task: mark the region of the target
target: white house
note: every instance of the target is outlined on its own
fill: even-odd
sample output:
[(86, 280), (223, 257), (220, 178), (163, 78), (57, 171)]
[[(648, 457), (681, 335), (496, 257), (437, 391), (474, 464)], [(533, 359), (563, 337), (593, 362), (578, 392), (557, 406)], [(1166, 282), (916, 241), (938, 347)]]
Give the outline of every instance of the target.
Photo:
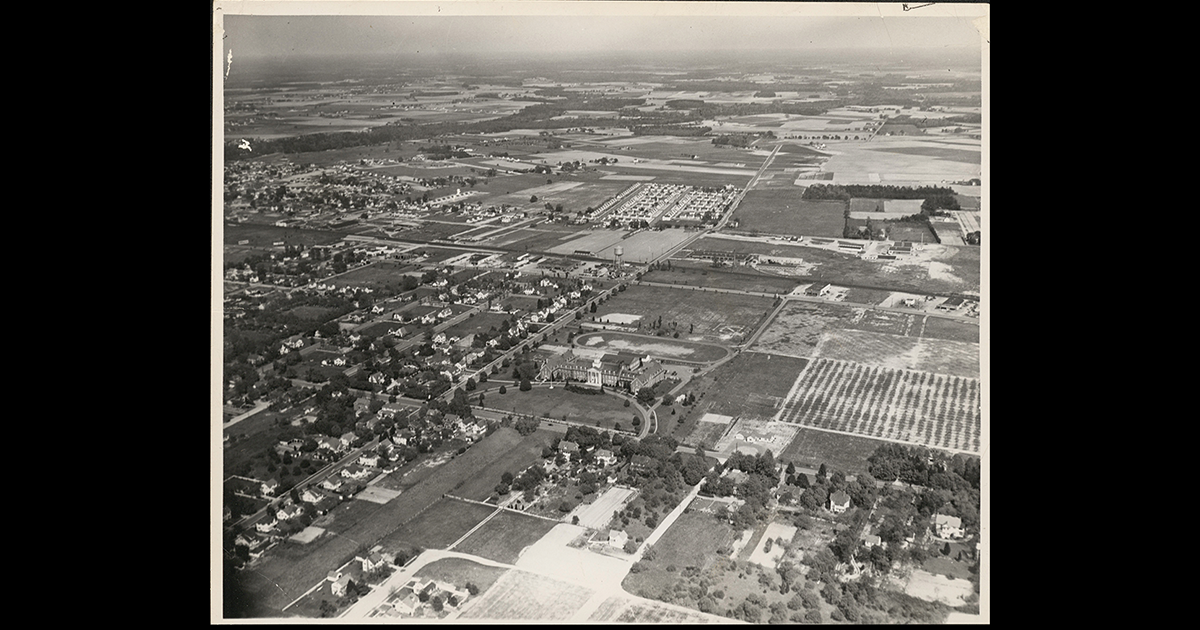
[(938, 536), (944, 538), (962, 538), (964, 534), (962, 527), (961, 519), (957, 517), (938, 514), (934, 518), (934, 522), (935, 530)]

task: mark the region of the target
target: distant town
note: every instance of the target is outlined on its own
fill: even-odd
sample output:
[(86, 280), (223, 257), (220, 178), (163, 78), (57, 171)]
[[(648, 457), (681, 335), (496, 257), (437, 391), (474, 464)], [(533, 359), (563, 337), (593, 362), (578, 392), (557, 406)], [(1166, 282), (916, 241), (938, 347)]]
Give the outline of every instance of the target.
[(403, 66), (360, 73), (252, 74), (234, 61), (224, 84), (221, 222), (220, 398), (222, 601), (225, 618), (576, 623), (942, 623), (980, 615), (985, 388), (980, 361), (984, 190), (981, 70), (978, 51), (962, 58), (827, 56), (797, 64), (783, 57), (755, 67), (650, 60), (637, 73), (594, 64), (491, 62), (486, 71)]

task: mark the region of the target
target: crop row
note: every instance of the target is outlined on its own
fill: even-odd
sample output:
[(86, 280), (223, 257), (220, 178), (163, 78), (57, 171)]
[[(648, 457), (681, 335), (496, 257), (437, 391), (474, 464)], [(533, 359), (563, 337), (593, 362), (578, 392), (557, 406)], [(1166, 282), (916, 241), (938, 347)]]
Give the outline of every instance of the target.
[(979, 381), (972, 378), (874, 366), (829, 359), (819, 359), (811, 363), (799, 376), (777, 419), (785, 422), (950, 449), (979, 452), (981, 427), (981, 394)]

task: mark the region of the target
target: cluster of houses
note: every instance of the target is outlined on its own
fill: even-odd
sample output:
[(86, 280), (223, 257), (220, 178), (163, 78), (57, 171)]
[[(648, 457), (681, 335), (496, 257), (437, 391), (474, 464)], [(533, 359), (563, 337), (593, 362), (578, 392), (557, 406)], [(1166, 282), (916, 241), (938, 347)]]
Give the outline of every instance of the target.
[(414, 578), (390, 596), (377, 611), (375, 616), (384, 617), (402, 617), (423, 616), (427, 610), (432, 610), (431, 601), (436, 598), (444, 604), (444, 610), (461, 607), (470, 596), (468, 591), (457, 587), (447, 582), (423, 578)]

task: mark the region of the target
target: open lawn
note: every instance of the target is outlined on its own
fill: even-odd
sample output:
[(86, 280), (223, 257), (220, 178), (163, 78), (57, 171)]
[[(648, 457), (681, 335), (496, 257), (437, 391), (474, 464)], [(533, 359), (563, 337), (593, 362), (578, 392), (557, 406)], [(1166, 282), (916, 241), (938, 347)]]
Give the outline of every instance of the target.
[(798, 467), (818, 469), (823, 462), (832, 470), (840, 470), (848, 474), (853, 475), (869, 472), (867, 458), (886, 442), (865, 437), (832, 433), (801, 427), (787, 448), (776, 457), (778, 462), (794, 462)]
[[(450, 493), (468, 499), (483, 501), (490, 497), (504, 472), (510, 472), (515, 475), (532, 465), (542, 461), (541, 454), (543, 448), (549, 446), (557, 435), (548, 431), (537, 431), (511, 446), (505, 454), (478, 468), (472, 476), (459, 484)], [(489, 406), (496, 400), (509, 398), (516, 388), (510, 388), (506, 395), (488, 394), (487, 401)]]
[(981, 446), (980, 386), (977, 379), (876, 366), (829, 359), (817, 359), (802, 372), (777, 419), (783, 422), (951, 450), (979, 453)]
[[(525, 392), (511, 386), (503, 396), (498, 394), (486, 397), (486, 406), (500, 411), (510, 411), (516, 414), (567, 420), (593, 426), (612, 428), (619, 423), (626, 429), (632, 427), (632, 416), (638, 413), (636, 407), (624, 407), (624, 399), (609, 394), (595, 395), (574, 393), (561, 388), (538, 387)], [(492, 484), (498, 483), (499, 472)]]
[(640, 285), (633, 285), (603, 303), (591, 317), (598, 322), (610, 314), (641, 315), (642, 332), (647, 332), (649, 323), (661, 317), (663, 326), (670, 330), (679, 330), (681, 339), (697, 341), (736, 342), (750, 334), (771, 309), (773, 304), (770, 298), (677, 289)]
[(523, 253), (528, 252), (547, 252), (576, 236), (579, 232), (567, 232), (546, 229), (540, 228), (524, 228), (501, 234), (485, 243), (489, 245)]
[(558, 524), (553, 521), (505, 510), (499, 513), (457, 546), (455, 551), (474, 555), (501, 563), (510, 564), (516, 563), (524, 549), (536, 542)]
[(510, 316), (502, 313), (482, 312), (478, 312), (465, 320), (454, 325), (444, 330), (447, 337), (465, 337), (466, 335), (483, 332), (488, 332), (493, 326), (498, 328), (503, 321), (507, 320)]
[(282, 241), (287, 245), (303, 245), (307, 247), (317, 245), (326, 245), (341, 241), (345, 235), (339, 232), (321, 230), (297, 228), (284, 228), (266, 224), (243, 223), (235, 225), (223, 225), (223, 242), (227, 245), (235, 245), (243, 240), (250, 240), (246, 247), (267, 248), (272, 247), (273, 243)]
[(425, 565), (415, 572), (413, 577), (421, 579), (431, 579), (439, 582), (452, 584), (457, 588), (465, 590), (467, 584), (471, 583), (477, 586), (480, 594), (484, 593), (506, 573), (508, 569), (486, 565), (460, 558), (443, 558)]
[(495, 510), (486, 506), (450, 498), (442, 498), (428, 507), (402, 526), (380, 541), (385, 550), (393, 551), (418, 547), (424, 549), (444, 549), (457, 540)]
[(387, 286), (399, 289), (403, 278), (403, 274), (417, 269), (417, 265), (388, 261), (380, 261), (349, 271), (332, 279), (329, 283), (339, 286), (352, 286), (376, 288)]
[(422, 243), (449, 237), (476, 227), (467, 223), (460, 224), (429, 222), (418, 228), (408, 229), (395, 234), (395, 239), (418, 242)]
[(665, 588), (669, 588), (680, 579), (680, 573), (688, 567), (697, 567), (702, 571), (708, 568), (718, 556), (718, 550), (729, 546), (736, 535), (726, 521), (701, 511), (687, 510), (671, 526), (654, 546), (653, 560), (642, 560), (643, 570), (625, 576), (622, 586), (626, 591), (644, 597), (661, 592)]
[(658, 230), (643, 230), (633, 234), (602, 249), (596, 251), (597, 256), (603, 258), (611, 260), (615, 255), (615, 248), (619, 246), (623, 249), (622, 259), (626, 262), (644, 262), (657, 258), (696, 234), (688, 230), (673, 228)]
[(824, 201), (804, 201), (800, 199), (803, 190), (793, 186), (784, 188), (756, 189), (748, 191), (732, 217), (740, 222), (738, 229), (743, 232), (805, 236), (843, 237), (846, 203), (834, 200)]
[[(913, 313), (900, 313), (847, 305), (793, 301), (785, 306), (753, 345), (756, 351), (781, 353), (803, 357), (827, 356), (819, 348), (831, 343), (829, 353), (855, 352), (857, 358), (841, 357), (871, 363), (882, 358), (864, 358), (864, 353), (876, 352), (884, 359), (912, 352), (915, 347), (921, 351), (909, 356), (907, 365), (912, 369), (935, 371), (952, 368), (952, 373), (978, 374), (978, 349), (955, 343), (953, 339), (944, 344), (940, 340), (945, 337), (969, 339), (970, 333), (968, 326), (978, 329), (975, 324), (944, 325), (942, 319)], [(858, 348), (844, 347), (843, 339), (850, 339), (868, 344)], [(844, 330), (879, 334), (872, 336), (840, 335)], [(931, 333), (927, 322), (935, 320)], [(944, 357), (935, 356), (940, 352), (951, 353)], [(917, 337), (931, 338), (923, 341)], [(944, 365), (948, 367), (930, 368)]]
[(577, 337), (573, 343), (580, 346), (614, 352), (621, 352), (652, 356), (657, 359), (666, 360), (682, 360), (706, 363), (722, 359), (730, 353), (724, 346), (687, 342), (667, 337), (655, 337), (616, 332), (585, 333)]
[(568, 620), (593, 595), (591, 590), (555, 579), (520, 570), (509, 570), (471, 606), (462, 613), (461, 619), (513, 621), (523, 620), (540, 622), (563, 621)]

